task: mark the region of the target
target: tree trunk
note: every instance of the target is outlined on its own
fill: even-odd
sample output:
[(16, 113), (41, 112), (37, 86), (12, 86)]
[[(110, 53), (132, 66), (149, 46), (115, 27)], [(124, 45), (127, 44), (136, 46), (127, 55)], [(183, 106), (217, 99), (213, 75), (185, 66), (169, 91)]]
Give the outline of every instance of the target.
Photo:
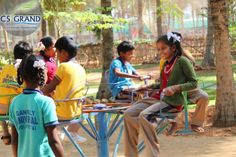
[(199, 30), (199, 19), (198, 10), (195, 11), (196, 19), (196, 33), (199, 34), (200, 33)]
[(47, 35), (47, 24), (45, 19), (42, 19), (41, 27), (42, 37), (48, 36)]
[(139, 31), (138, 32), (140, 40), (142, 37), (143, 39), (143, 4), (142, 0), (138, 0), (138, 25)]
[(9, 52), (9, 47), (8, 34), (4, 28), (2, 28), (3, 34), (4, 34), (5, 48), (6, 51)]
[(193, 7), (192, 10), (192, 16), (193, 26), (194, 34), (196, 29), (195, 18), (195, 13)]
[[(102, 47), (103, 59), (103, 63), (102, 70), (103, 68), (102, 77), (97, 95), (97, 98), (101, 99), (104, 98), (108, 98), (112, 95), (111, 94), (109, 90), (105, 76), (105, 71), (109, 69), (110, 64), (114, 57), (113, 48), (113, 32), (112, 28), (108, 29), (103, 29), (102, 32)], [(107, 8), (111, 7), (111, 0), (101, 0), (101, 7)], [(107, 15), (111, 15), (111, 10), (103, 9), (102, 13)]]
[(152, 33), (153, 28), (152, 30), (152, 25), (151, 21), (152, 15), (151, 16), (152, 11), (150, 7), (150, 0), (148, 0), (147, 4), (148, 6), (147, 5), (148, 15), (148, 19), (149, 23), (148, 21), (149, 25), (149, 29), (151, 33), (149, 35), (150, 40), (151, 39), (151, 35), (153, 32)]
[(184, 31), (184, 26), (185, 28), (184, 23), (184, 16), (181, 16), (181, 32), (183, 35)]
[(55, 21), (53, 17), (52, 17), (48, 19), (48, 25), (49, 35), (56, 38), (55, 24)]
[(11, 44), (12, 49), (15, 45), (15, 36), (13, 34), (11, 37), (12, 42), (11, 43)]
[(160, 37), (162, 34), (162, 19), (160, 7), (161, 5), (161, 1), (160, 0), (156, 0), (156, 4), (157, 18), (157, 37)]
[(174, 31), (175, 29), (175, 17), (173, 15), (172, 20), (172, 26), (171, 31)]
[(211, 12), (210, 3), (209, 1), (211, 0), (208, 0), (208, 26), (207, 31), (206, 46), (206, 50), (204, 56), (204, 58), (201, 65), (204, 67), (215, 67), (215, 63), (214, 59), (213, 48), (214, 37), (213, 30), (212, 17)]
[[(121, 16), (123, 18), (125, 18), (125, 14), (127, 13), (126, 10), (126, 1), (125, 0), (121, 0), (121, 11), (122, 9)], [(121, 31), (121, 35), (120, 39), (123, 40), (125, 40), (126, 36), (125, 38), (125, 29), (127, 28), (123, 28), (123, 31)]]
[(205, 35), (205, 25), (204, 16), (202, 14), (201, 18), (202, 16), (202, 33), (204, 37)]
[(215, 44), (216, 62), (217, 80), (217, 84), (216, 107), (216, 111), (213, 123), (214, 126), (221, 127), (225, 127), (232, 126), (236, 124), (236, 92), (233, 75), (232, 62), (232, 57), (230, 52), (229, 29), (228, 30), (229, 22), (229, 0), (210, 0), (210, 6), (212, 14), (212, 19), (214, 30)]
[(2, 27), (0, 25), (0, 49), (2, 46), (2, 33), (3, 35)]

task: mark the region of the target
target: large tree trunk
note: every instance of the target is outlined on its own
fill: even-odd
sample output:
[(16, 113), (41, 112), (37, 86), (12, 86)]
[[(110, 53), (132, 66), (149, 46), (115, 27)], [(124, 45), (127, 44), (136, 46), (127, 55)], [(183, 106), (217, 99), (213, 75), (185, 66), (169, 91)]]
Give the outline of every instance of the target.
[(229, 29), (228, 30), (229, 24), (229, 0), (210, 0), (210, 6), (212, 13), (212, 19), (214, 30), (215, 44), (216, 62), (217, 80), (217, 84), (216, 107), (216, 113), (213, 122), (214, 126), (221, 127), (226, 127), (231, 126), (236, 124), (236, 92), (233, 75), (232, 62), (232, 57), (230, 52)]
[(157, 37), (160, 37), (162, 34), (162, 19), (160, 7), (161, 5), (161, 0), (156, 0), (157, 15)]
[[(109, 68), (110, 64), (114, 57), (113, 48), (113, 32), (112, 28), (108, 29), (103, 29), (102, 32), (102, 47), (103, 59), (103, 63), (102, 70), (103, 68), (102, 77), (97, 95), (97, 98), (101, 99), (102, 98), (108, 98), (112, 95), (111, 94), (108, 87), (106, 78), (105, 77), (105, 73)], [(107, 8), (111, 7), (111, 0), (101, 0), (101, 7)], [(102, 13), (107, 15), (111, 15), (111, 10), (105, 9), (103, 9)]]
[[(45, 8), (43, 9), (51, 11), (54, 13), (58, 11), (64, 11), (65, 9), (66, 2), (64, 1), (59, 0), (61, 1), (56, 0), (58, 1), (52, 0), (42, 0), (43, 3)], [(47, 20), (48, 30), (48, 35), (54, 37), (54, 38), (58, 37), (56, 35), (56, 25), (55, 27), (56, 20), (54, 16), (50, 16), (50, 18), (49, 16)]]
[(210, 3), (209, 1), (211, 0), (208, 0), (208, 23), (206, 43), (206, 51), (204, 55), (204, 58), (201, 65), (204, 67), (215, 67), (215, 63), (214, 59), (213, 48), (214, 37), (213, 30), (212, 17), (211, 12)]
[(45, 19), (42, 19), (41, 27), (42, 37), (47, 36), (47, 24)]
[(138, 32), (140, 40), (142, 37), (143, 39), (143, 4), (142, 0), (138, 0), (138, 23), (139, 31)]
[(55, 26), (55, 19), (52, 17), (48, 19), (48, 25), (49, 35), (56, 38), (56, 32), (55, 29), (56, 31)]

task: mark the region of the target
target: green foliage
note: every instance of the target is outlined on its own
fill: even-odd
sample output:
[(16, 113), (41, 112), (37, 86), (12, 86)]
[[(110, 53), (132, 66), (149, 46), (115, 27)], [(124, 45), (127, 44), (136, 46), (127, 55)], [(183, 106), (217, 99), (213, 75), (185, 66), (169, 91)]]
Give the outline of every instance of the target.
[(153, 39), (137, 39), (139, 40), (135, 40), (134, 43), (137, 44), (141, 44), (145, 43), (145, 44), (149, 43), (153, 43), (154, 42)]
[(236, 15), (236, 1), (234, 0), (229, 0), (229, 7), (230, 15)]
[(231, 25), (229, 29), (230, 33), (230, 37), (232, 45), (231, 45), (233, 49), (235, 49), (236, 51), (236, 23), (235, 25)]
[(32, 0), (31, 1), (25, 2), (19, 5), (17, 5), (17, 6), (14, 10), (13, 12), (15, 13), (24, 11), (25, 12), (32, 10), (34, 8), (38, 7), (38, 1)]
[(75, 5), (79, 6), (83, 5), (84, 7), (86, 5), (86, 1), (84, 0), (67, 0), (70, 2), (68, 3), (74, 6), (77, 6)]
[(161, 4), (158, 8), (157, 6), (157, 14), (158, 12), (157, 16), (166, 15), (173, 17), (180, 18), (183, 16), (183, 12), (179, 6), (177, 5), (179, 4), (174, 3), (170, 0), (161, 0)]
[(5, 65), (13, 63), (14, 59), (13, 54), (12, 52), (2, 51), (0, 53), (0, 67), (4, 66)]
[[(155, 42), (151, 39), (137, 39), (133, 41), (129, 41), (133, 43), (132, 44), (138, 45), (139, 44), (147, 44)], [(114, 43), (115, 46), (117, 46), (123, 41), (121, 40), (115, 40)]]
[[(50, 1), (53, 5), (47, 4), (50, 2), (44, 0), (40, 3), (42, 3), (43, 9), (43, 15), (44, 19), (48, 20), (52, 18), (54, 18), (57, 22), (70, 23), (78, 23), (79, 25), (79, 31), (88, 30), (88, 31), (92, 31), (96, 33), (97, 37), (99, 37), (102, 29), (108, 29), (110, 28), (121, 29), (123, 24), (128, 22), (124, 19), (120, 18), (114, 18), (111, 16), (100, 13), (103, 11), (109, 11), (113, 9), (112, 7), (103, 8), (99, 8), (94, 10), (86, 10), (85, 11), (83, 7), (80, 6), (85, 6), (87, 1), (83, 0), (66, 0)], [(50, 6), (55, 6), (53, 7)]]
[(95, 11), (104, 12), (112, 11), (112, 10), (116, 8), (114, 7), (105, 7), (107, 8), (101, 7), (99, 7), (95, 9)]

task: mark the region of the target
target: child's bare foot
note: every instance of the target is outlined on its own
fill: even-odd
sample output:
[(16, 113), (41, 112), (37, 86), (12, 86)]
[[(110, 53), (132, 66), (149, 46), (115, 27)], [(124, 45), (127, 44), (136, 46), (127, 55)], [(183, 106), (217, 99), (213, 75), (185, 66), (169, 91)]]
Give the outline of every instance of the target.
[(204, 128), (203, 128), (199, 126), (195, 125), (192, 124), (191, 127), (192, 131), (199, 133), (204, 133), (205, 132)]
[(176, 122), (172, 122), (170, 123), (171, 125), (170, 129), (167, 130), (166, 135), (168, 136), (174, 134), (177, 130), (177, 123)]
[(1, 138), (1, 139), (5, 145), (10, 145), (11, 143), (11, 135), (10, 134), (8, 135), (3, 135)]

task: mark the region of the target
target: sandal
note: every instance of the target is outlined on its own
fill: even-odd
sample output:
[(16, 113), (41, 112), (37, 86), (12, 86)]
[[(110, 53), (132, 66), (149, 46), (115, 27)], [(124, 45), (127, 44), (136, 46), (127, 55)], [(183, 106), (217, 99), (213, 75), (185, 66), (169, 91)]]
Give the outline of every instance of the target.
[(5, 145), (10, 145), (11, 143), (11, 135), (5, 135), (7, 136), (2, 136), (1, 139)]
[(205, 132), (204, 128), (201, 127), (196, 125), (191, 125), (192, 132), (193, 131), (199, 133), (204, 133)]

